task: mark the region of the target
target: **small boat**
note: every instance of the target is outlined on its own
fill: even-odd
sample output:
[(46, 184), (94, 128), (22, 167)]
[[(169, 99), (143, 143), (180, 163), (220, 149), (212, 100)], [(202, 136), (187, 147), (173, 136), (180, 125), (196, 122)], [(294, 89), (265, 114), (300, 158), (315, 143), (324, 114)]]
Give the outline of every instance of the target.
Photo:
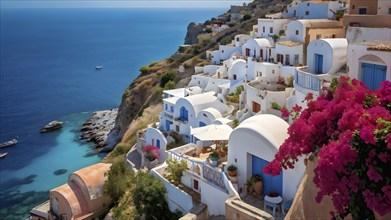
[(63, 127), (63, 122), (57, 121), (53, 121), (51, 122), (40, 129), (40, 132), (43, 133), (52, 131), (57, 130)]
[(15, 139), (13, 139), (11, 140), (0, 144), (1, 149), (3, 147), (12, 146), (10, 145), (15, 145), (17, 142), (17, 140)]
[(104, 68), (102, 67), (104, 66), (98, 65), (96, 66), (96, 70), (100, 70)]
[(0, 158), (6, 157), (5, 156), (9, 153), (6, 152), (4, 153), (0, 153)]

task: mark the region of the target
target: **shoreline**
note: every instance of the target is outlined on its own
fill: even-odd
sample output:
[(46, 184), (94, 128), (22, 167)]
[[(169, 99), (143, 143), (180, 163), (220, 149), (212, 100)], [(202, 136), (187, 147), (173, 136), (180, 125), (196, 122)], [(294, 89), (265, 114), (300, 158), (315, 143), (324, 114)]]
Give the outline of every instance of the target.
[(105, 151), (105, 147), (113, 144), (108, 137), (108, 135), (114, 127), (115, 123), (115, 119), (118, 113), (118, 108), (112, 108), (114, 109), (98, 111), (93, 112), (91, 117), (86, 120), (83, 124), (80, 130), (81, 134), (80, 135), (80, 139), (87, 142), (92, 142), (95, 146), (96, 149), (100, 152)]

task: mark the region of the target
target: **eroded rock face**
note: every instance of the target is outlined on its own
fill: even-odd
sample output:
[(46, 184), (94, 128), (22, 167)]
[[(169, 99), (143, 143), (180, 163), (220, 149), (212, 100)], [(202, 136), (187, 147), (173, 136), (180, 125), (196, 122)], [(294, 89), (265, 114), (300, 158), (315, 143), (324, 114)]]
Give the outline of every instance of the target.
[(84, 123), (81, 129), (81, 134), (80, 139), (93, 142), (97, 148), (103, 148), (108, 145), (107, 137), (110, 132), (114, 127), (115, 122), (115, 118), (116, 118), (118, 113), (118, 109), (110, 109), (112, 110), (107, 110), (94, 112), (92, 116)]
[(187, 28), (187, 33), (185, 39), (185, 44), (196, 44), (198, 43), (198, 39), (197, 36), (202, 33), (203, 33), (203, 27), (192, 22), (192, 23), (189, 24)]

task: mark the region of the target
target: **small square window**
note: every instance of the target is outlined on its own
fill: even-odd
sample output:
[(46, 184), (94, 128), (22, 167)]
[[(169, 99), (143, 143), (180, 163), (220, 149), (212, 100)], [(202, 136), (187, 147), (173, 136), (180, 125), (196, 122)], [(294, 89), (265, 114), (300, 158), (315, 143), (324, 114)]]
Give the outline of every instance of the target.
[(310, 3), (307, 3), (307, 6), (310, 6)]
[(306, 11), (305, 14), (306, 15), (308, 16), (309, 15), (309, 11)]
[(273, 33), (273, 27), (270, 27), (270, 33)]

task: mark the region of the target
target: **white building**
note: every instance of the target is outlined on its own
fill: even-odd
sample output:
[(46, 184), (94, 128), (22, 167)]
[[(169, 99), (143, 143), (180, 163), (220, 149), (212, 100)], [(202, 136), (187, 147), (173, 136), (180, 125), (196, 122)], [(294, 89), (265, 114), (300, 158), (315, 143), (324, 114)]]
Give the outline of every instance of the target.
[(276, 43), (275, 51), (276, 55), (276, 62), (278, 62), (284, 65), (299, 66), (303, 64), (303, 43), (289, 40), (284, 40), (286, 41), (280, 41)]
[(275, 35), (279, 36), (280, 35), (280, 31), (283, 30), (285, 33), (285, 26), (288, 24), (289, 20), (287, 19), (258, 19), (258, 33), (257, 37), (264, 38), (271, 37)]
[(305, 97), (309, 92), (317, 96), (321, 89), (324, 81), (330, 82), (334, 76), (335, 77), (347, 74), (340, 69), (346, 64), (347, 58), (347, 40), (344, 38), (337, 38), (335, 39), (319, 39), (310, 43), (307, 49), (307, 61), (308, 66), (300, 67), (296, 69), (294, 86), (295, 90), (294, 94), (295, 96), (287, 105), (288, 109), (297, 104), (303, 107), (307, 107), (303, 102)]
[(303, 2), (297, 1), (293, 1), (288, 7), (287, 13), (285, 13), (285, 17), (291, 18), (306, 19), (332, 19), (335, 17), (335, 13), (339, 10), (343, 8), (343, 4), (337, 1), (315, 1), (317, 2), (307, 1)]
[(252, 57), (257, 58), (268, 59), (269, 57), (273, 57), (271, 50), (275, 49), (274, 48), (274, 43), (273, 39), (269, 38), (257, 38), (255, 39), (251, 39), (246, 42), (242, 47), (242, 54), (247, 57)]
[[(338, 21), (334, 21), (322, 19), (316, 19), (312, 20), (294, 20), (288, 23), (286, 34), (286, 39), (297, 42), (304, 42), (307, 35), (311, 34), (308, 29), (319, 29), (324, 30), (314, 34), (313, 38), (310, 40), (318, 38), (330, 38), (343, 37), (338, 33), (342, 32), (342, 25)], [(337, 28), (338, 30), (334, 32), (333, 28)]]
[(236, 59), (228, 70), (228, 79), (231, 80), (242, 80), (246, 78), (247, 70), (247, 64), (245, 60), (241, 59)]
[[(166, 149), (167, 145), (167, 141), (163, 133), (159, 130), (152, 127), (148, 127), (145, 132), (144, 137), (145, 141), (146, 141), (145, 145), (149, 145), (156, 146), (159, 148), (160, 157), (159, 158), (159, 163), (163, 163), (167, 158), (167, 154)], [(143, 157), (142, 157), (143, 159), (145, 158)]]
[(347, 30), (347, 39), (349, 42), (347, 64), (349, 72), (349, 76), (363, 81), (369, 89), (378, 89), (381, 81), (387, 80), (391, 81), (391, 28), (379, 28), (357, 27), (349, 27)]
[(213, 92), (206, 92), (208, 93), (199, 94), (181, 98), (174, 97), (163, 99), (164, 104), (168, 104), (164, 111), (160, 115), (160, 121), (159, 125), (161, 130), (168, 131), (174, 131), (184, 135), (185, 140), (189, 141), (190, 137), (190, 132), (191, 128), (195, 128), (203, 125), (204, 121), (200, 122), (197, 117), (198, 113), (205, 109), (209, 108), (213, 108), (220, 112), (221, 115), (224, 115), (228, 113), (228, 106), (215, 96)]
[(263, 179), (263, 190), (262, 194), (266, 195), (271, 192), (278, 192), (284, 200), (293, 199), (300, 183), (305, 169), (304, 163), (300, 160), (296, 164), (294, 169), (285, 170), (278, 176), (272, 176), (263, 172), (262, 169), (273, 160), (279, 148), (288, 136), (287, 131), (289, 125), (279, 117), (272, 115), (262, 114), (264, 115), (256, 115), (242, 122), (230, 135), (228, 146), (228, 160), (227, 165), (235, 165), (238, 169), (238, 183), (239, 191), (245, 191), (245, 186), (246, 180), (257, 174), (261, 175)]

